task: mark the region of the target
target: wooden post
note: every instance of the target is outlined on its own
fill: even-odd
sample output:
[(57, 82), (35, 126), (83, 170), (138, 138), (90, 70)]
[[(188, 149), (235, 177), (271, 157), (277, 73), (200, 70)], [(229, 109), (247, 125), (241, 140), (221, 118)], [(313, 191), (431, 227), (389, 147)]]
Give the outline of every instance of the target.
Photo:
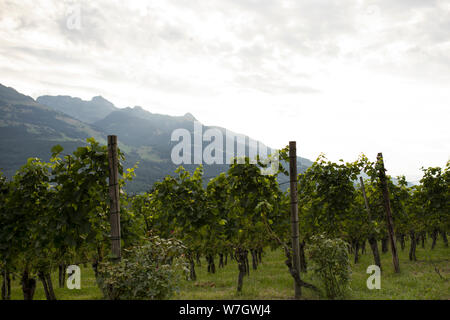
[[(289, 144), (290, 175), (290, 187), (291, 209), (291, 223), (293, 260), (293, 265), (295, 270), (298, 274), (300, 280), (300, 257), (299, 234), (298, 205), (297, 182), (297, 164), (296, 145), (296, 141), (290, 141)], [(301, 296), (301, 284), (294, 280), (295, 299), (299, 299)]]
[(4, 275), (4, 294), (2, 298), (5, 300), (7, 300), (8, 291), (7, 290), (7, 275), (6, 266), (5, 264)]
[(394, 228), (392, 215), (388, 188), (387, 181), (385, 173), (384, 163), (382, 153), (378, 153), (377, 158), (377, 168), (383, 195), (384, 203), (386, 214), (386, 218), (391, 246), (392, 255), (395, 272), (398, 273), (400, 272), (399, 262), (398, 258)]
[(120, 261), (121, 257), (120, 223), (120, 200), (118, 176), (118, 163), (117, 140), (117, 136), (113, 135), (108, 135), (108, 151), (109, 173), (109, 185), (110, 207), (110, 214), (111, 236), (111, 244), (113, 260)]
[[(381, 271), (381, 261), (378, 248), (378, 245), (371, 225), (370, 228), (368, 240), (373, 253), (374, 259), (375, 264), (379, 266)], [(372, 219), (369, 205), (365, 189), (363, 178), (360, 175), (360, 180), (362, 192), (364, 198), (366, 210), (367, 210), (368, 218), (370, 224), (372, 223)]]

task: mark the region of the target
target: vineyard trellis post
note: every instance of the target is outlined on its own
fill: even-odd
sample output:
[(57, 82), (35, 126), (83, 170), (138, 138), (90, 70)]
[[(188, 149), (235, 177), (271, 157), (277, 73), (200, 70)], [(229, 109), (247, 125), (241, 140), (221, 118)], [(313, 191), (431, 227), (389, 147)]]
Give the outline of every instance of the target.
[(5, 300), (7, 300), (7, 274), (6, 267), (5, 265), (4, 272), (4, 286), (3, 291), (4, 289), (3, 297), (1, 297)]
[[(299, 234), (298, 205), (297, 182), (297, 164), (296, 145), (296, 141), (290, 141), (289, 146), (290, 188), (291, 210), (291, 227), (292, 237), (293, 265), (295, 270), (300, 278), (300, 255)], [(295, 298), (298, 299), (301, 297), (301, 285), (298, 281), (294, 281)]]
[(378, 171), (378, 175), (380, 180), (384, 202), (384, 205), (386, 213), (386, 219), (390, 241), (393, 261), (395, 272), (398, 273), (400, 272), (400, 268), (396, 244), (393, 221), (390, 202), (387, 180), (385, 172), (386, 171), (384, 165), (383, 157), (382, 153), (378, 153), (377, 157)]
[(117, 136), (113, 135), (108, 135), (108, 152), (109, 174), (109, 186), (110, 208), (111, 241), (112, 257), (113, 260), (118, 261), (121, 259), (121, 251), (120, 228), (120, 201), (118, 171), (118, 163)]
[(368, 240), (371, 247), (374, 258), (374, 259), (375, 264), (380, 268), (381, 271), (381, 262), (379, 253), (378, 248), (378, 244), (375, 237), (372, 224), (372, 218), (370, 210), (369, 204), (365, 190), (364, 179), (360, 176), (360, 180), (362, 193), (364, 198), (366, 210), (367, 210), (369, 225), (370, 223), (369, 235)]

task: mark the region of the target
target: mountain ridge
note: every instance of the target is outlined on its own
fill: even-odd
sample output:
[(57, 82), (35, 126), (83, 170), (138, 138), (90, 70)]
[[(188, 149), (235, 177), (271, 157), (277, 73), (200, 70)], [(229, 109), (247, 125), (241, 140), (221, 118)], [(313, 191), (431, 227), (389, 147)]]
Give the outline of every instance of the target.
[(79, 120), (90, 124), (103, 118), (108, 114), (118, 109), (111, 102), (100, 96), (94, 96), (90, 101), (79, 98), (66, 95), (50, 96), (52, 95), (44, 95), (37, 98), (36, 102), (40, 104), (65, 113)]
[[(93, 97), (90, 101), (68, 96), (42, 96), (35, 99), (0, 84), (0, 152), (8, 155), (0, 159), (0, 168), (9, 178), (30, 157), (39, 157), (45, 161), (49, 160), (51, 147), (56, 144), (62, 145), (68, 154), (77, 147), (86, 144), (85, 139), (92, 136), (104, 145), (107, 134), (118, 135), (119, 145), (126, 155), (125, 167), (131, 167), (139, 161), (135, 179), (127, 185), (127, 190), (134, 192), (148, 191), (152, 184), (167, 175), (173, 175), (177, 166), (171, 160), (171, 150), (179, 141), (171, 141), (171, 134), (176, 129), (186, 129), (191, 135), (194, 131), (195, 117), (190, 113), (180, 116), (172, 116), (150, 112), (139, 106), (123, 108), (118, 108), (111, 102), (100, 96)], [(205, 177), (212, 177), (228, 170), (228, 164), (204, 165)], [(299, 173), (303, 171), (312, 163), (309, 159), (298, 158)], [(248, 136), (236, 133), (237, 136), (244, 137), (247, 156), (250, 149)], [(203, 126), (204, 132), (210, 128), (218, 128), (223, 134), (228, 129), (214, 126)], [(197, 164), (187, 164), (183, 167), (189, 170), (195, 170)], [(94, 110), (95, 116), (86, 115), (87, 110)], [(203, 149), (211, 142), (203, 142)], [(224, 152), (224, 163), (229, 155)], [(280, 177), (280, 182), (288, 179)]]

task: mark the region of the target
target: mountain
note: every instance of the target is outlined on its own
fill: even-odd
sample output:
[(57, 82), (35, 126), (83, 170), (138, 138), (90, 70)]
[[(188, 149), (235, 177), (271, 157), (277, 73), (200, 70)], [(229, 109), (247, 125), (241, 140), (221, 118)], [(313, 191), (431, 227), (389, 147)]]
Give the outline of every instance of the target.
[(73, 150), (82, 143), (89, 137), (93, 137), (101, 142), (105, 143), (104, 133), (100, 132), (89, 125), (66, 114), (38, 104), (33, 98), (19, 93), (12, 88), (4, 86), (0, 84), (0, 154), (2, 155), (0, 159), (0, 169), (7, 176), (12, 176), (18, 168), (26, 162), (27, 158), (32, 157), (37, 157), (45, 159), (49, 158), (51, 147), (56, 144), (61, 144), (65, 149)]
[(0, 104), (4, 105), (9, 104), (35, 105), (36, 105), (36, 103), (33, 98), (30, 97), (22, 94), (18, 92), (13, 88), (4, 86), (0, 84)]
[[(192, 138), (194, 134), (194, 125), (195, 117), (188, 113), (183, 116), (172, 116), (157, 114), (146, 111), (137, 105), (135, 108), (126, 108), (120, 109), (111, 113), (103, 119), (94, 123), (94, 126), (101, 129), (107, 134), (114, 134), (118, 136), (120, 140), (130, 148), (128, 154), (131, 160), (140, 159), (141, 172), (146, 169), (145, 175), (153, 178), (162, 177), (168, 174), (172, 174), (179, 165), (174, 165), (171, 159), (171, 154), (173, 147), (179, 143), (179, 141), (171, 141), (172, 132), (177, 129), (186, 129)], [(239, 150), (240, 146), (245, 149), (245, 154), (249, 155), (251, 151), (256, 154), (256, 150), (252, 147), (258, 143), (261, 148), (262, 143), (258, 142), (254, 144), (250, 144), (250, 138), (244, 135), (232, 132), (224, 128), (213, 126), (202, 126), (202, 134), (211, 129), (215, 129), (221, 132), (223, 139), (221, 144), (225, 147), (225, 138), (227, 133), (231, 134), (235, 137), (234, 150)], [(228, 170), (227, 160), (234, 157), (234, 153), (227, 153), (226, 147), (225, 150), (216, 150), (223, 155), (221, 158), (223, 164), (214, 164), (210, 165), (204, 164), (205, 178), (213, 177), (220, 173)], [(304, 172), (312, 163), (310, 160), (298, 157), (298, 168), (299, 172)], [(186, 169), (191, 170), (195, 169), (196, 164), (189, 165), (183, 164)], [(212, 142), (206, 141), (202, 141), (202, 151)], [(194, 151), (192, 146), (191, 151), (191, 162), (194, 163)], [(288, 177), (280, 176), (279, 181), (284, 182), (288, 180)], [(237, 143), (243, 140), (245, 141), (244, 145)], [(268, 152), (272, 154), (272, 149), (268, 148)], [(139, 170), (136, 175), (140, 175)]]
[[(172, 132), (177, 129), (185, 129), (193, 138), (195, 118), (192, 114), (188, 113), (183, 116), (170, 116), (148, 112), (141, 107), (116, 108), (112, 103), (101, 97), (94, 97), (90, 102), (67, 96), (42, 96), (36, 100), (0, 84), (0, 151), (2, 155), (0, 159), (0, 170), (10, 177), (30, 157), (38, 157), (47, 162), (50, 157), (50, 148), (57, 143), (64, 147), (64, 153), (70, 153), (77, 147), (85, 144), (86, 137), (92, 137), (104, 144), (108, 134), (118, 135), (119, 147), (126, 155), (125, 167), (131, 167), (139, 161), (135, 179), (127, 185), (127, 191), (134, 193), (148, 190), (154, 182), (173, 172), (178, 166), (171, 159), (172, 148), (180, 142), (171, 140)], [(206, 181), (220, 173), (228, 170), (228, 164), (204, 165)], [(240, 134), (233, 133), (238, 139), (245, 139), (245, 144), (239, 146), (243, 147), (248, 155), (254, 144), (250, 144), (250, 138)], [(303, 172), (312, 162), (306, 159), (298, 158), (298, 171)], [(202, 130), (215, 129), (221, 132), (225, 138), (226, 128), (203, 126)], [(224, 151), (222, 159), (224, 163), (234, 155)], [(187, 170), (196, 169), (197, 164), (182, 164)], [(280, 176), (280, 182), (288, 182), (288, 177)], [(203, 149), (211, 143), (202, 141)], [(191, 160), (195, 151), (191, 148)], [(235, 142), (235, 148), (237, 148), (239, 143)]]
[(64, 113), (86, 123), (90, 124), (102, 119), (110, 113), (117, 110), (117, 109), (112, 103), (100, 96), (93, 97), (90, 101), (85, 101), (79, 98), (75, 98), (68, 96), (51, 96), (45, 95), (37, 98), (36, 102), (49, 107), (53, 109)]

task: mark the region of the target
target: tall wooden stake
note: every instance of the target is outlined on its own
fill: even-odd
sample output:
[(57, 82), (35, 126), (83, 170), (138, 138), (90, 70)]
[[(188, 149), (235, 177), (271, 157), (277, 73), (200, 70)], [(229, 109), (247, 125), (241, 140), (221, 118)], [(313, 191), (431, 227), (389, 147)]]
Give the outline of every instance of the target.
[(5, 300), (7, 300), (8, 291), (7, 290), (7, 273), (6, 268), (5, 266), (4, 273), (4, 296), (2, 298)]
[[(296, 145), (296, 141), (290, 141), (289, 144), (290, 175), (290, 187), (291, 209), (291, 223), (292, 241), (293, 261), (293, 265), (300, 278), (300, 255), (298, 215), (298, 206), (297, 183), (297, 164)], [(301, 285), (295, 281), (294, 282), (295, 298), (298, 299), (301, 297)]]
[(389, 194), (386, 176), (385, 173), (384, 163), (382, 153), (378, 153), (377, 158), (378, 174), (380, 181), (384, 200), (384, 204), (386, 213), (386, 218), (391, 246), (392, 255), (395, 272), (399, 274), (400, 270), (399, 261), (397, 251), (394, 229), (392, 214), (391, 210)]
[(109, 172), (109, 185), (110, 207), (110, 214), (111, 236), (111, 244), (113, 260), (120, 261), (121, 257), (120, 223), (120, 202), (118, 175), (118, 163), (117, 140), (117, 136), (113, 135), (108, 135), (108, 150)]
[[(370, 228), (368, 240), (373, 253), (374, 259), (375, 264), (379, 266), (381, 271), (381, 261), (379, 253), (378, 246), (374, 233), (371, 226)], [(370, 224), (372, 223), (372, 219), (369, 205), (368, 200), (366, 195), (364, 182), (362, 177), (360, 175), (360, 181), (362, 192), (364, 198), (366, 210), (367, 210), (368, 218)]]

